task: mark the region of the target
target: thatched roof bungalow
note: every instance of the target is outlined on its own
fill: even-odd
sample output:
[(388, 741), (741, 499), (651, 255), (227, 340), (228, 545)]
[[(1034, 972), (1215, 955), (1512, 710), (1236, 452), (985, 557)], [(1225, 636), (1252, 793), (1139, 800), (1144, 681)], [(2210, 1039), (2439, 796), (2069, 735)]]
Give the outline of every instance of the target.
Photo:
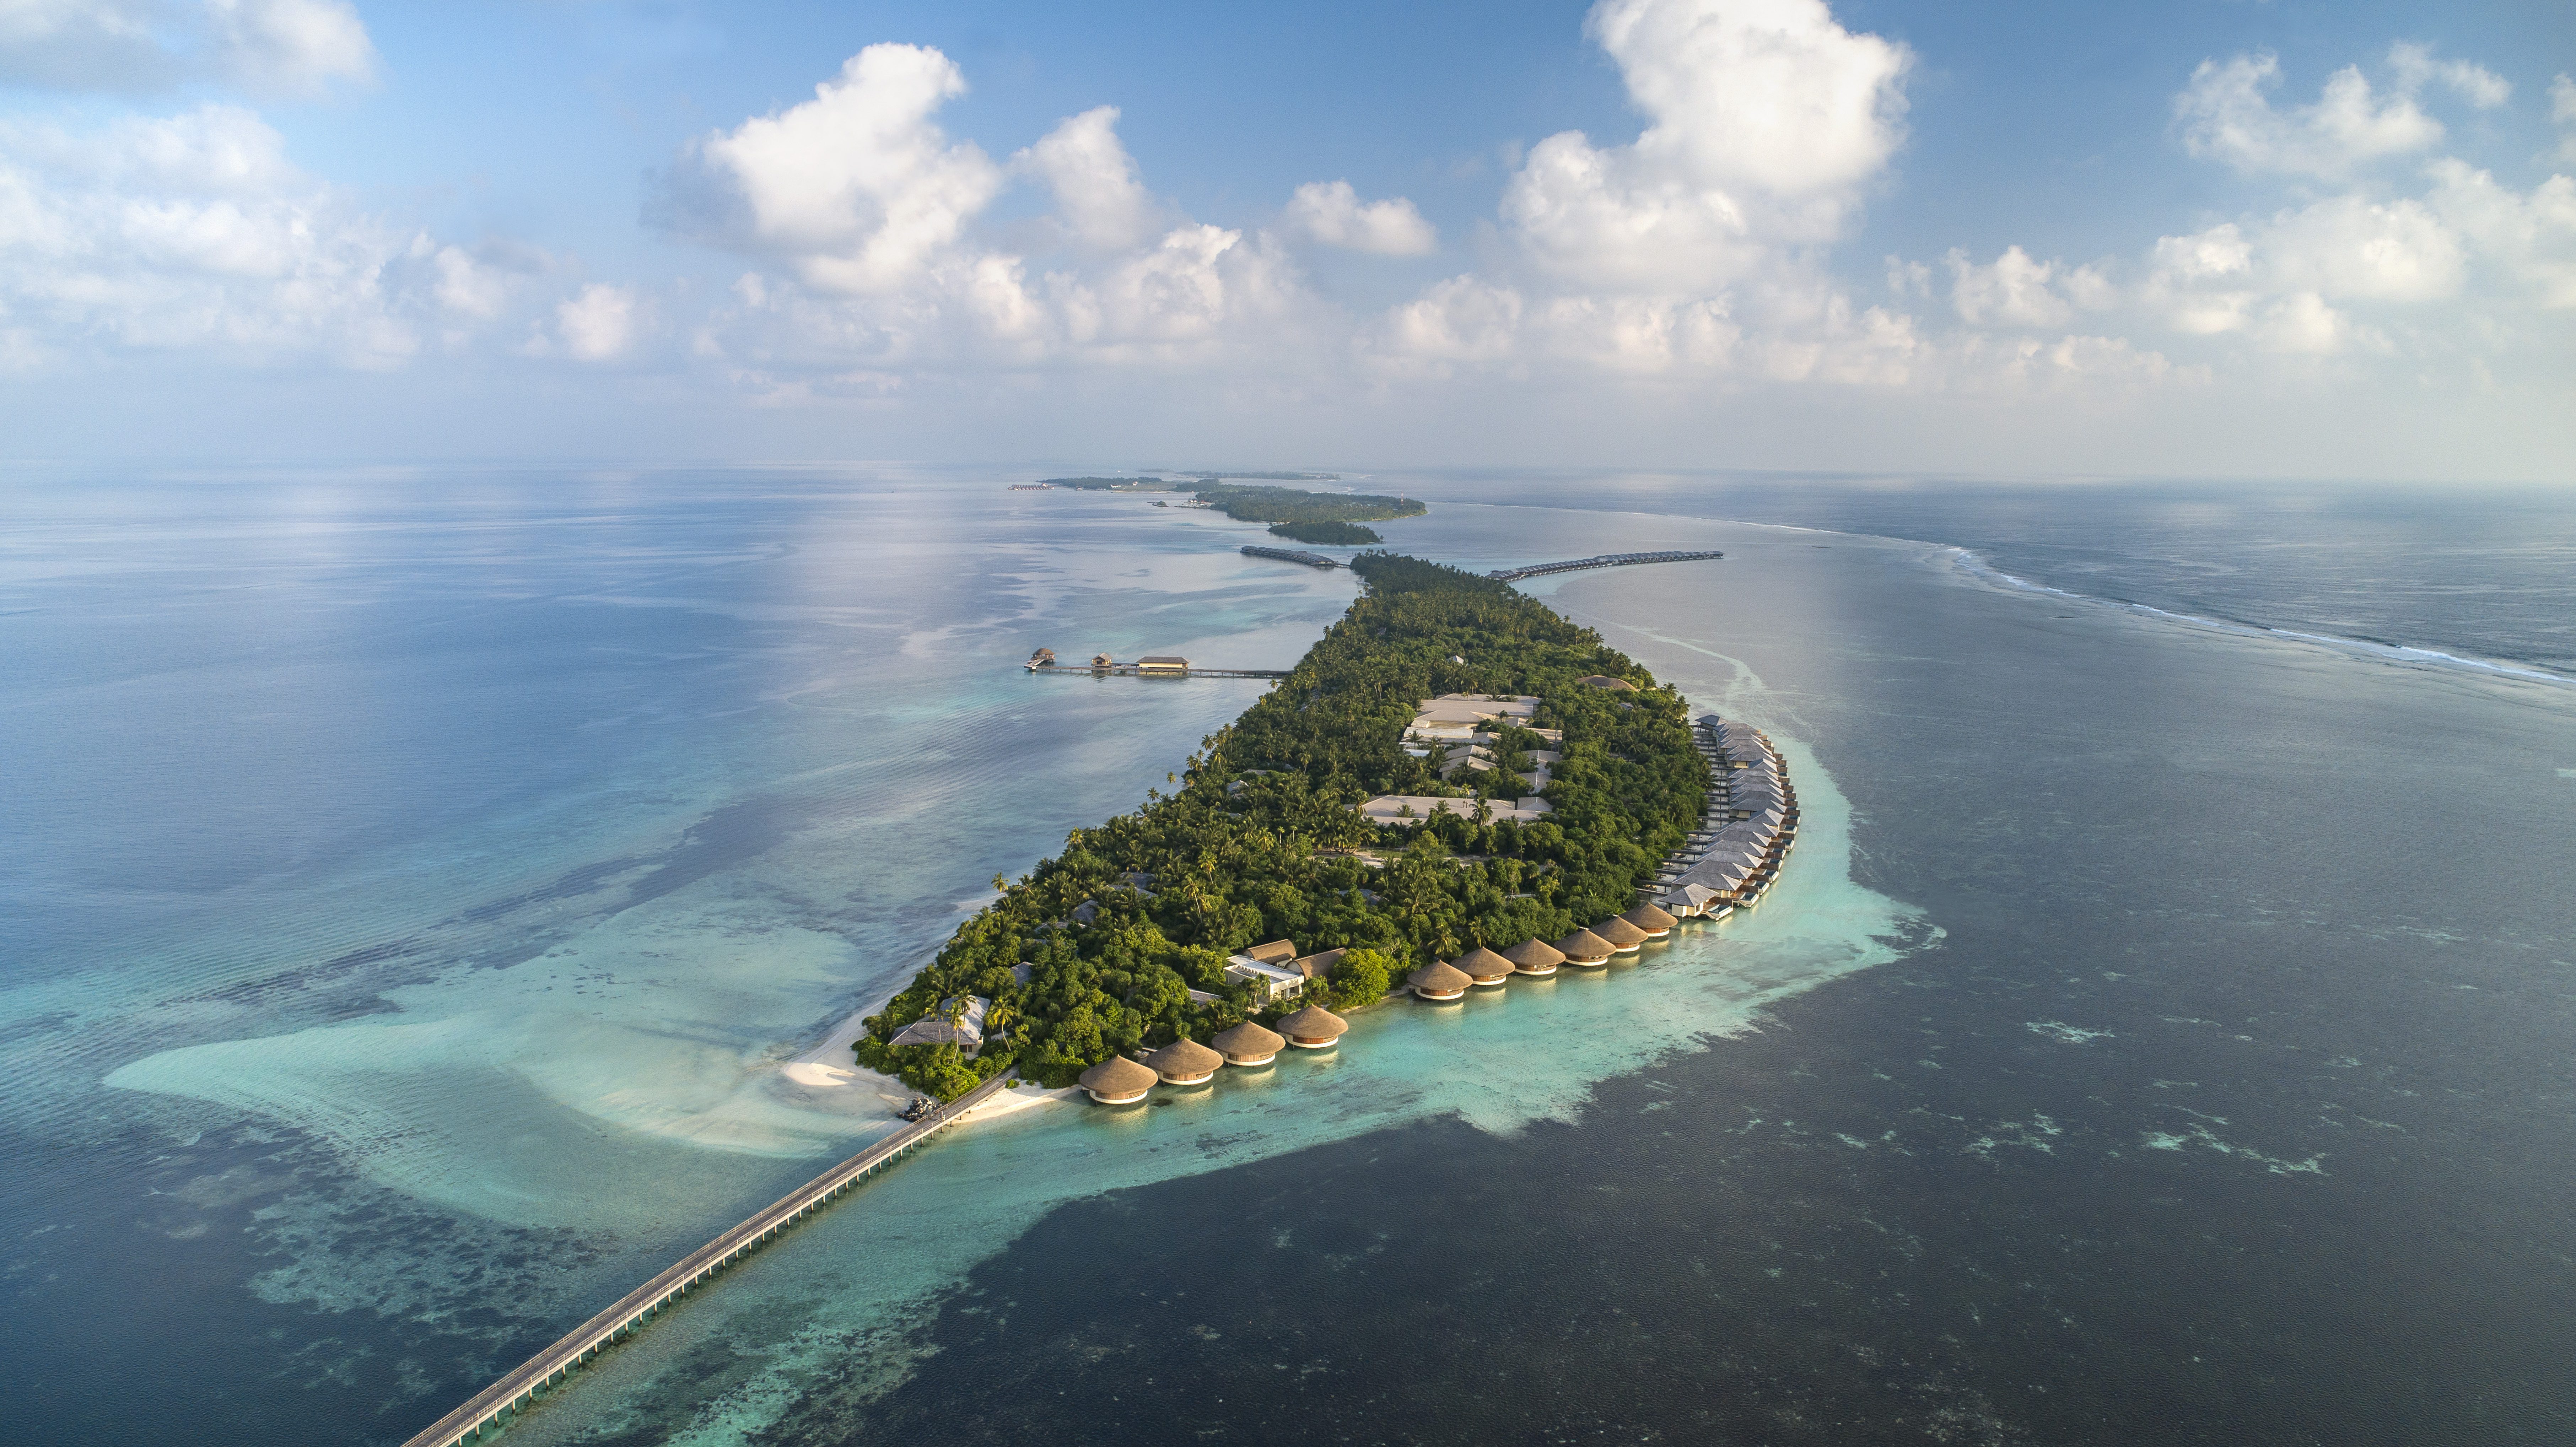
[(1618, 953), (1635, 953), (1648, 938), (1647, 933), (1620, 917), (1614, 916), (1592, 926), (1590, 932), (1611, 944)]
[(1225, 1062), (1224, 1057), (1209, 1047), (1183, 1037), (1147, 1056), (1145, 1063), (1166, 1085), (1193, 1085), (1207, 1082)]
[(1475, 986), (1493, 987), (1502, 985), (1514, 971), (1514, 962), (1482, 946), (1478, 946), (1451, 962), (1452, 966), (1467, 975)]
[(1211, 1045), (1230, 1066), (1251, 1067), (1270, 1064), (1286, 1042), (1281, 1035), (1254, 1022), (1247, 1021), (1212, 1037)]
[(1566, 959), (1565, 954), (1543, 941), (1534, 938), (1501, 952), (1505, 958), (1511, 961), (1519, 973), (1535, 976), (1551, 976)]
[(1407, 984), (1419, 999), (1436, 1002), (1454, 1001), (1463, 997), (1472, 984), (1470, 976), (1448, 964), (1436, 962), (1415, 971), (1408, 977)]
[(1590, 930), (1579, 929), (1554, 943), (1554, 948), (1564, 955), (1564, 963), (1580, 968), (1592, 968), (1605, 965), (1615, 950), (1615, 946)]
[(1343, 1019), (1322, 1007), (1309, 1005), (1287, 1015), (1278, 1022), (1278, 1028), (1290, 1046), (1303, 1049), (1323, 1049), (1333, 1047), (1349, 1027)]
[(1643, 932), (1651, 939), (1665, 938), (1678, 922), (1674, 916), (1650, 903), (1643, 903), (1622, 914), (1620, 918)]
[(1079, 1076), (1079, 1083), (1096, 1103), (1111, 1105), (1133, 1104), (1142, 1101), (1159, 1079), (1154, 1071), (1125, 1056), (1116, 1056)]

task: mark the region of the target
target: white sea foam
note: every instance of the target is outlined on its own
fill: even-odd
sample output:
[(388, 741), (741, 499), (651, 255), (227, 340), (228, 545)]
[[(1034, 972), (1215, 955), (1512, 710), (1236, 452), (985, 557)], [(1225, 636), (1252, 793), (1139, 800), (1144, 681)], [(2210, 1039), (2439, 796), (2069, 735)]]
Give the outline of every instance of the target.
[(2495, 661), (2428, 648), (2266, 626), (2172, 611), (2144, 604), (2081, 593), (2022, 578), (1990, 564), (1971, 549), (1948, 545), (1937, 552), (1966, 575), (2009, 590), (2045, 595), (2245, 637), (2292, 640), (2387, 662), (2437, 666), (2559, 685), (2576, 686), (2576, 678), (2530, 665)]

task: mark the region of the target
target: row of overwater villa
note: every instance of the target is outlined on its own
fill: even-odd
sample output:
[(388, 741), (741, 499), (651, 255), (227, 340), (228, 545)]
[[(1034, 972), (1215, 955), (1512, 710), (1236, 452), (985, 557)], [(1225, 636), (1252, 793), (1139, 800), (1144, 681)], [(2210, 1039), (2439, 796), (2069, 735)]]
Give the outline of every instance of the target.
[[(1711, 770), (1710, 799), (1701, 826), (1641, 893), (1648, 897), (1634, 908), (1552, 942), (1532, 938), (1498, 951), (1479, 945), (1453, 960), (1433, 963), (1411, 973), (1401, 987), (1423, 1002), (1454, 1003), (1476, 989), (1501, 987), (1514, 976), (1549, 977), (1564, 968), (1597, 969), (1667, 936), (1685, 920), (1718, 921), (1759, 903), (1795, 842), (1798, 813), (1795, 794), (1776, 750), (1762, 732), (1709, 715), (1699, 721), (1696, 741)], [(1184, 1037), (1139, 1059), (1117, 1056), (1083, 1074), (1080, 1083), (1095, 1102), (1113, 1105), (1139, 1104), (1157, 1085), (1183, 1087), (1209, 1084), (1222, 1068), (1266, 1068), (1283, 1048), (1334, 1049), (1348, 1023), (1321, 1006), (1307, 1005), (1281, 1018), (1275, 1031), (1248, 1020), (1201, 1044)], [(1300, 989), (1311, 979), (1326, 978), (1341, 950), (1297, 958), (1290, 942), (1276, 941), (1231, 958), (1227, 974), (1253, 982), (1264, 996)]]
[(1795, 841), (1799, 813), (1794, 789), (1775, 748), (1761, 731), (1707, 714), (1698, 723), (1698, 744), (1711, 765), (1711, 797), (1700, 829), (1687, 838), (1681, 850), (1663, 866), (1646, 893), (1666, 911), (1683, 918), (1722, 919), (1734, 909), (1754, 907), (1769, 888)]

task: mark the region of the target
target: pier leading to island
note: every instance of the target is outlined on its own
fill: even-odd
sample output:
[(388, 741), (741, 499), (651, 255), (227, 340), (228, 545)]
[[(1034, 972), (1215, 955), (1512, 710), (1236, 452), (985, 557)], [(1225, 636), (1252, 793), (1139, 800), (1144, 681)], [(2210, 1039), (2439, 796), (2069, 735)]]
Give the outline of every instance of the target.
[(449, 1447), (485, 1439), (559, 1381), (715, 1275), (869, 1179), (1015, 1081), (1016, 1072), (1005, 1072), (958, 1099), (895, 1131), (732, 1228), (639, 1287), (408, 1440), (403, 1447)]

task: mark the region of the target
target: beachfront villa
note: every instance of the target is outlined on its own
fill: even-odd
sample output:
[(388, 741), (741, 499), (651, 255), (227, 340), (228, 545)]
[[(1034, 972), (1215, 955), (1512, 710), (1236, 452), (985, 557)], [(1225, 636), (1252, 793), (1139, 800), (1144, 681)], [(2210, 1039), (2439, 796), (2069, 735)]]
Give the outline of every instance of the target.
[(1504, 957), (1512, 962), (1519, 973), (1532, 976), (1552, 976), (1566, 960), (1565, 955), (1546, 942), (1533, 938), (1502, 952)]
[(1594, 968), (1606, 965), (1616, 949), (1613, 945), (1590, 930), (1578, 929), (1565, 937), (1555, 942), (1553, 948), (1564, 956), (1564, 963), (1579, 968)]
[(1083, 1073), (1078, 1082), (1096, 1104), (1125, 1105), (1142, 1101), (1159, 1079), (1154, 1071), (1126, 1056), (1114, 1056)]
[(1319, 1006), (1309, 1005), (1287, 1015), (1278, 1022), (1278, 1029), (1291, 1047), (1310, 1050), (1332, 1048), (1349, 1027), (1343, 1019)]
[(1226, 1063), (1223, 1056), (1207, 1046), (1183, 1037), (1148, 1055), (1143, 1063), (1166, 1085), (1181, 1086), (1204, 1084)]
[(1473, 983), (1470, 976), (1448, 964), (1436, 962), (1413, 972), (1407, 979), (1408, 986), (1419, 999), (1435, 1002), (1447, 1002), (1462, 999)]
[(1210, 1043), (1229, 1066), (1255, 1067), (1271, 1064), (1285, 1043), (1283, 1036), (1254, 1022), (1248, 1021), (1215, 1035)]
[(1450, 962), (1453, 968), (1465, 974), (1475, 987), (1500, 987), (1516, 969), (1512, 961), (1480, 945)]

